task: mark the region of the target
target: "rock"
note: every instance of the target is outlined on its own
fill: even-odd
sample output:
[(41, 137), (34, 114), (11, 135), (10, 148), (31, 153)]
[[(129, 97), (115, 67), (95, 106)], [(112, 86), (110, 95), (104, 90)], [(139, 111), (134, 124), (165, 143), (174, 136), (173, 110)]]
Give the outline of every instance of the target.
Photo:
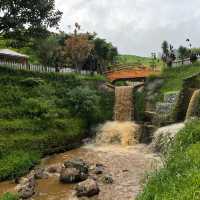
[(16, 188), (17, 191), (20, 198), (25, 199), (27, 199), (31, 197), (35, 194), (35, 188), (36, 184), (35, 177), (32, 175), (26, 178), (23, 178), (20, 182), (20, 183)]
[(81, 159), (73, 159), (75, 160), (66, 161), (64, 162), (64, 166), (67, 168), (74, 168), (78, 170), (82, 173), (83, 173), (87, 174), (89, 169), (89, 168), (88, 164)]
[(60, 173), (62, 169), (62, 166), (58, 164), (54, 164), (56, 165), (52, 165), (47, 168), (47, 172), (50, 173)]
[(112, 176), (108, 174), (108, 175), (103, 176), (102, 178), (102, 182), (105, 184), (112, 184), (113, 183), (113, 179)]
[(86, 138), (82, 140), (83, 144), (87, 145), (88, 144), (92, 143), (92, 139), (90, 138)]
[(82, 196), (89, 197), (99, 194), (100, 190), (98, 185), (97, 182), (92, 179), (89, 179), (85, 181), (78, 184), (75, 188), (76, 192), (76, 196), (79, 197), (84, 197)]
[(34, 175), (36, 179), (47, 179), (48, 177), (48, 175), (44, 168), (36, 168), (34, 171)]
[(60, 182), (65, 183), (76, 183), (87, 179), (88, 175), (84, 173), (83, 173), (79, 170), (75, 168), (62, 168), (60, 175)]
[(96, 164), (96, 165), (94, 173), (100, 175), (98, 174), (103, 174), (104, 170), (104, 166), (101, 164)]
[(179, 96), (180, 92), (178, 91), (176, 92), (168, 92), (164, 94), (164, 102), (166, 103), (170, 103), (175, 104)]
[(162, 127), (156, 130), (153, 134), (153, 140), (150, 146), (150, 148), (154, 151), (158, 152), (162, 152), (165, 153), (165, 152), (168, 148), (168, 147), (174, 139), (178, 132), (185, 127), (185, 123), (175, 123), (177, 124), (172, 124), (168, 126)]

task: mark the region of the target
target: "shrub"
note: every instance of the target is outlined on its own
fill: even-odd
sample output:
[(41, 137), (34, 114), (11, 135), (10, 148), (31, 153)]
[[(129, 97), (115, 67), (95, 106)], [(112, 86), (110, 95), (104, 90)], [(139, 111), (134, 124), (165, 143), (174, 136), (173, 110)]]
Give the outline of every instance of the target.
[(32, 87), (38, 86), (45, 83), (44, 80), (43, 80), (40, 78), (29, 77), (25, 79), (21, 81), (20, 81), (23, 86)]
[(66, 101), (71, 110), (71, 112), (73, 115), (81, 117), (87, 121), (88, 125), (90, 125), (93, 123), (97, 122), (100, 111), (99, 107), (100, 103), (100, 98), (97, 94), (96, 91), (89, 89), (91, 88), (85, 87), (76, 87), (68, 92), (68, 96), (66, 99)]

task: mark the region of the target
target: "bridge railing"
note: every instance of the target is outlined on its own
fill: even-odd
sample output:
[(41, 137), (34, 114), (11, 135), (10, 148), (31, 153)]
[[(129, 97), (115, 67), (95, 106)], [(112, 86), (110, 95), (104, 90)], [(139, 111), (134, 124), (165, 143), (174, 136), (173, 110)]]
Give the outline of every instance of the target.
[(122, 67), (124, 66), (114, 69), (105, 71), (104, 72), (105, 75), (108, 74), (119, 71), (128, 70), (146, 70), (154, 72), (158, 72), (161, 70), (149, 68), (144, 66), (140, 66), (136, 67), (135, 65), (135, 67), (131, 66)]

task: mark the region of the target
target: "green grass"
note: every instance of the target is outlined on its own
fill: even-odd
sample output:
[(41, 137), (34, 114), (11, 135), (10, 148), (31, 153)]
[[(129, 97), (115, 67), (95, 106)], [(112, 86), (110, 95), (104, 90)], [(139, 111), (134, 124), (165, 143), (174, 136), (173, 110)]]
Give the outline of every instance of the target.
[(112, 118), (113, 94), (98, 89), (100, 84), (105, 80), (100, 76), (83, 76), (72, 74), (65, 75), (52, 73), (38, 73), (23, 71), (15, 71), (4, 67), (0, 67), (0, 154), (0, 181), (14, 178), (24, 174), (39, 161), (41, 156), (61, 151), (72, 148), (79, 143), (83, 137), (87, 136), (86, 133), (90, 131), (90, 128), (96, 124)]
[(195, 63), (197, 64), (183, 66), (178, 68), (165, 68), (167, 69), (163, 70), (162, 77), (165, 79), (163, 87), (161, 88), (161, 92), (163, 93), (167, 92), (176, 91), (180, 90), (182, 87), (183, 79), (184, 79), (193, 75), (200, 72), (200, 63)]
[[(139, 65), (143, 65), (147, 67), (150, 67), (152, 64), (152, 59), (149, 57), (142, 57), (134, 55), (120, 55), (119, 57), (118, 55), (118, 60), (119, 64), (132, 65), (138, 66)], [(157, 60), (156, 63), (157, 68), (160, 69), (163, 67), (163, 62), (161, 60)]]
[(183, 80), (189, 77), (198, 73), (200, 73), (200, 63), (197, 62), (197, 63), (191, 65), (187, 65), (181, 66), (177, 68), (164, 68), (159, 76), (156, 75), (156, 76), (149, 77), (149, 80), (154, 79), (158, 77), (160, 77), (164, 79), (164, 83), (162, 84), (161, 88), (158, 88), (156, 92), (157, 92), (158, 95), (155, 97), (154, 102), (162, 101), (163, 98), (165, 93), (179, 91), (182, 89), (183, 84)]
[(138, 196), (137, 200), (191, 200), (200, 200), (200, 156), (199, 158), (200, 150), (200, 121), (194, 121), (187, 124), (185, 128), (179, 132), (174, 141), (169, 148), (169, 153), (166, 157), (166, 162), (163, 168), (150, 176), (146, 185), (143, 192)]
[(16, 195), (9, 193), (7, 193), (3, 195), (0, 199), (1, 200), (18, 200), (19, 199)]

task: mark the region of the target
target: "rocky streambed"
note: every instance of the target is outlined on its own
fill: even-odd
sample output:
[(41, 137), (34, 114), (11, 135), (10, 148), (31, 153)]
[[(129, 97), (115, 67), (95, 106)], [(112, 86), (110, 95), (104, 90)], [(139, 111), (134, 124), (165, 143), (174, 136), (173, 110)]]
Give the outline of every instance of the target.
[(34, 200), (67, 200), (86, 199), (88, 198), (96, 200), (133, 200), (141, 190), (146, 173), (156, 169), (160, 165), (160, 161), (159, 157), (148, 149), (147, 145), (139, 144), (140, 145), (124, 147), (116, 145), (97, 146), (91, 145), (87, 145), (81, 148), (64, 153), (51, 156), (42, 160), (41, 165), (36, 167), (32, 172), (24, 178), (21, 179), (17, 185), (12, 182), (14, 181), (8, 182), (0, 183), (0, 195), (9, 191), (13, 192), (17, 190), (23, 199), (30, 198)]

